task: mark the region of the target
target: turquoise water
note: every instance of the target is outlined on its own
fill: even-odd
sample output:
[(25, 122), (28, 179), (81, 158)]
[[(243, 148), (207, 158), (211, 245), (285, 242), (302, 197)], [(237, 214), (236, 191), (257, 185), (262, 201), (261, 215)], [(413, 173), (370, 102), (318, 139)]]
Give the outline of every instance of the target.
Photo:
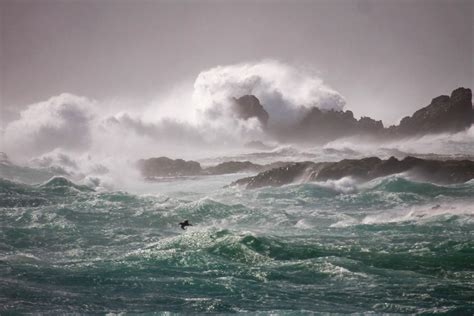
[[(219, 313), (250, 312), (297, 313), (308, 312), (359, 313), (410, 313), (470, 315), (474, 313), (474, 182), (445, 186), (414, 182), (400, 177), (390, 177), (363, 184), (348, 179), (332, 182), (297, 184), (283, 187), (252, 190), (221, 187), (231, 182), (228, 176), (179, 180), (149, 186), (147, 194), (116, 191), (96, 192), (87, 187), (77, 185), (63, 178), (54, 178), (43, 185), (26, 185), (0, 179), (0, 312), (86, 313), (203, 312)], [(185, 218), (195, 225), (185, 232), (176, 225)]]

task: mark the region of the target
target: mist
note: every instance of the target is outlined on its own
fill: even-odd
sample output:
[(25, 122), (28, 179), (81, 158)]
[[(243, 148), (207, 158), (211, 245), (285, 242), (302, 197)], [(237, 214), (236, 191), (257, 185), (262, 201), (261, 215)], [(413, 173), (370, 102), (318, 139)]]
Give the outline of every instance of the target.
[[(106, 108), (100, 101), (65, 93), (52, 97), (48, 100), (32, 104), (20, 113), (20, 119), (8, 123), (3, 132), (3, 149), (11, 158), (24, 161), (53, 151), (75, 154), (85, 154), (102, 157), (114, 156), (118, 154), (123, 158), (136, 159), (152, 155), (167, 155), (175, 157), (193, 157), (199, 149), (215, 151), (239, 149), (247, 142), (254, 140), (276, 141), (271, 131), (281, 127), (296, 124), (306, 109), (313, 106), (326, 110), (330, 109), (339, 110), (344, 107), (344, 99), (340, 94), (323, 83), (322, 79), (301, 69), (276, 61), (258, 62), (216, 67), (200, 72), (193, 85), (184, 85), (176, 87), (168, 94), (157, 96), (147, 103), (138, 107), (139, 111), (130, 106), (129, 110), (121, 108), (116, 114), (110, 107)], [(256, 95), (270, 116), (267, 131), (256, 118), (244, 119), (236, 116), (232, 108), (232, 99), (250, 94)]]
[[(452, 150), (468, 154), (474, 153), (472, 145), (473, 128), (456, 134), (445, 134), (398, 140), (380, 139), (375, 136), (351, 135), (347, 123), (348, 117), (358, 124), (347, 107), (345, 98), (335, 89), (326, 84), (319, 75), (304, 68), (275, 60), (260, 61), (218, 66), (201, 71), (192, 82), (178, 84), (168, 91), (157, 95), (147, 101), (123, 100), (98, 100), (69, 93), (63, 93), (40, 102), (29, 105), (21, 111), (18, 119), (8, 123), (1, 132), (3, 141), (1, 151), (6, 153), (11, 161), (38, 167), (59, 168), (68, 174), (84, 180), (87, 176), (114, 177), (110, 182), (122, 182), (117, 178), (140, 177), (136, 170), (136, 161), (143, 158), (163, 156), (193, 160), (204, 160), (219, 157), (234, 157), (238, 160), (245, 159), (244, 155), (262, 151), (262, 164), (278, 160), (303, 160), (309, 157), (317, 160), (342, 158), (345, 154), (361, 156), (412, 153), (427, 154), (435, 152), (448, 154)], [(249, 95), (255, 96), (254, 103), (246, 115), (239, 114), (238, 106), (246, 108), (249, 104), (239, 104), (239, 98)], [(327, 114), (319, 124), (306, 120), (314, 114), (315, 109)], [(264, 149), (257, 149), (247, 146), (253, 143), (261, 144)], [(253, 112), (258, 110), (266, 115), (264, 120)], [(326, 155), (331, 149), (339, 153), (334, 157)], [(331, 122), (335, 114), (338, 120)]]

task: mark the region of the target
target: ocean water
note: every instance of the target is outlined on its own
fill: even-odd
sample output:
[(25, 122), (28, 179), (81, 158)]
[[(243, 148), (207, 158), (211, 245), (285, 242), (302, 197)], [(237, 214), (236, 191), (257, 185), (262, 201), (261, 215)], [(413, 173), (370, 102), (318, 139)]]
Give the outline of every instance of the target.
[[(393, 176), (361, 184), (349, 178), (321, 183), (302, 183), (282, 187), (251, 190), (223, 186), (245, 174), (188, 178), (144, 185), (134, 191), (95, 191), (58, 176), (40, 185), (29, 185), (1, 179), (0, 187), (0, 313), (152, 313), (156, 312), (209, 313), (232, 313), (236, 312), (294, 314), (317, 312), (348, 313), (405, 313), (470, 315), (474, 313), (474, 182), (445, 186), (414, 182), (406, 178)], [(186, 218), (194, 225), (184, 232), (177, 224)]]

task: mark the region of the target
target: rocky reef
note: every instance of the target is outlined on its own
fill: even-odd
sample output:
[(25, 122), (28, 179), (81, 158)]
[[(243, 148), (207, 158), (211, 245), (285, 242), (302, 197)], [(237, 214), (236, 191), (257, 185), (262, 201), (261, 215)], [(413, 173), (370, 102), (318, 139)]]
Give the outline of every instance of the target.
[[(418, 136), (440, 133), (454, 133), (467, 129), (472, 125), (474, 118), (474, 112), (472, 102), (472, 93), (470, 89), (461, 87), (452, 91), (451, 96), (443, 95), (434, 98), (430, 104), (420, 109), (413, 114), (402, 119), (399, 124), (385, 128), (382, 121), (366, 117), (356, 119), (352, 111), (325, 111), (315, 107), (304, 110), (301, 119), (292, 126), (288, 126), (284, 130), (270, 131), (275, 133), (279, 141), (288, 142), (323, 143), (347, 136), (362, 135), (387, 140), (398, 138)], [(238, 117), (245, 119), (256, 117), (261, 123), (263, 127), (267, 127), (267, 122), (272, 119), (256, 96), (246, 95), (236, 99), (234, 97), (234, 110)]]
[(283, 166), (264, 171), (254, 176), (240, 179), (232, 183), (231, 186), (242, 185), (249, 189), (257, 188), (267, 186), (271, 186), (275, 187), (293, 183), (301, 179), (302, 180), (323, 165), (322, 163), (315, 163), (307, 161), (308, 162), (299, 162), (289, 163)]
[(157, 158), (142, 159), (137, 162), (137, 166), (144, 178), (153, 179), (151, 178), (168, 177), (195, 176), (202, 175), (218, 175), (235, 173), (252, 172), (254, 173), (273, 168), (282, 164), (283, 163), (278, 162), (266, 165), (255, 164), (249, 161), (227, 161), (203, 169), (198, 161), (186, 161), (182, 159), (171, 159), (167, 157), (159, 157)]
[(352, 111), (336, 111), (332, 110), (328, 111), (323, 111), (313, 106), (294, 128), (294, 133), (290, 133), (291, 136), (296, 136), (300, 140), (319, 143), (332, 140), (350, 135), (359, 134), (363, 135), (367, 134), (372, 135), (379, 135), (384, 129), (382, 121), (377, 121), (367, 117), (363, 117), (359, 120), (355, 119)]
[(242, 119), (246, 120), (253, 117), (257, 118), (263, 126), (266, 126), (269, 118), (269, 114), (268, 113), (261, 104), (257, 97), (253, 95), (245, 95), (241, 97), (233, 99), (233, 109), (237, 116)]
[(411, 116), (404, 117), (398, 126), (391, 126), (388, 130), (390, 136), (396, 136), (419, 135), (440, 133), (449, 132), (458, 132), (470, 127), (473, 122), (473, 118), (472, 93), (470, 89), (462, 88), (458, 88), (451, 93), (451, 96), (444, 95), (434, 98), (429, 105), (417, 111)]
[(384, 160), (377, 157), (371, 157), (360, 159), (347, 159), (336, 162), (324, 162), (320, 163), (306, 162), (292, 163), (282, 167), (276, 168), (259, 173), (256, 176), (239, 179), (230, 185), (240, 185), (250, 189), (268, 186), (279, 186), (292, 183), (299, 181), (318, 181), (335, 180), (350, 176), (362, 181), (367, 181), (376, 178), (400, 173), (409, 172), (411, 176), (419, 180), (443, 184), (462, 183), (470, 180), (474, 178), (474, 161), (468, 160), (428, 160), (409, 156), (400, 160), (394, 157)]
[(186, 161), (182, 159), (171, 159), (167, 157), (160, 157), (156, 158), (142, 159), (137, 162), (137, 165), (142, 175), (147, 178), (160, 177), (192, 176), (194, 175), (198, 175), (202, 173), (202, 169), (199, 163), (194, 161)]
[(249, 161), (227, 161), (229, 162), (224, 162), (212, 167), (206, 168), (204, 172), (213, 175), (224, 174), (244, 172), (257, 172), (262, 170), (264, 166), (263, 165), (255, 164)]

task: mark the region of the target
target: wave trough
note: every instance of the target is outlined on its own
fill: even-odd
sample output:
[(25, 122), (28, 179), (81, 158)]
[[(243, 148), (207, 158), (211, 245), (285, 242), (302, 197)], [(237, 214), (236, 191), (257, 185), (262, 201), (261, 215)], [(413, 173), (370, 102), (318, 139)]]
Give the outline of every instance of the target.
[[(474, 248), (471, 232), (474, 228), (474, 183), (445, 186), (414, 182), (403, 177), (389, 177), (362, 184), (351, 184), (351, 190), (328, 183), (308, 183), (246, 191), (234, 188), (197, 192), (170, 191), (165, 195), (136, 195), (120, 191), (98, 192), (58, 177), (40, 185), (26, 185), (4, 180), (0, 182), (1, 211), (0, 310), (6, 312), (104, 313), (165, 311), (226, 313), (245, 312), (308, 313), (312, 311), (344, 313), (442, 313), (469, 314), (474, 312), (472, 279)], [(176, 224), (187, 218), (194, 226), (183, 232)], [(196, 187), (214, 179), (204, 177), (194, 180)]]

